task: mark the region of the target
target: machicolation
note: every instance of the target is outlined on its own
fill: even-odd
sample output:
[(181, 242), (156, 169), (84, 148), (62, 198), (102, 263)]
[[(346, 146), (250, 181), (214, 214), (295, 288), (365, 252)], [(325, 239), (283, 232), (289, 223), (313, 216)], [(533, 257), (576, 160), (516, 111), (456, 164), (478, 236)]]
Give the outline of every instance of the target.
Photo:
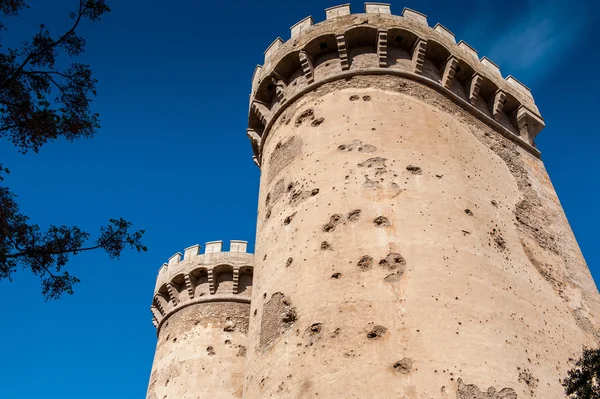
[(151, 309), (155, 326), (159, 328), (163, 320), (182, 307), (197, 303), (215, 301), (229, 301), (249, 303), (252, 290), (253, 254), (246, 253), (247, 241), (231, 240), (229, 252), (222, 252), (222, 241), (215, 241), (206, 243), (204, 254), (200, 254), (200, 245), (191, 246), (185, 249), (184, 254), (177, 253), (161, 266), (157, 278), (153, 303)]
[[(265, 51), (264, 64), (256, 67), (252, 81), (248, 134), (254, 151), (255, 162), (260, 165), (262, 161), (262, 147), (274, 120), (285, 110), (287, 104), (320, 86), (331, 81), (361, 75), (396, 75), (415, 80), (438, 91), (509, 139), (539, 157), (539, 152), (534, 146), (534, 138), (545, 125), (528, 87), (511, 76), (503, 78), (498, 66), (486, 57), (479, 58), (477, 51), (462, 40), (457, 43), (453, 33), (439, 23), (431, 29), (425, 15), (405, 7), (401, 16), (392, 15), (389, 4), (367, 2), (364, 14), (350, 14), (350, 5), (342, 5), (326, 9), (326, 21), (314, 25), (312, 17), (305, 18), (291, 27), (291, 38), (285, 42), (279, 37)], [(296, 125), (309, 116), (303, 114), (296, 121)]]

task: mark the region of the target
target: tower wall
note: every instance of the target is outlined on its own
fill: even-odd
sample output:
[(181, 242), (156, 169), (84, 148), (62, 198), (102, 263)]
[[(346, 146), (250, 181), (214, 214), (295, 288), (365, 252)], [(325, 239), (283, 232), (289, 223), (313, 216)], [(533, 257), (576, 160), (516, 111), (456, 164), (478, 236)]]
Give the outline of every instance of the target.
[(276, 40), (265, 53), (265, 66), (257, 67), (253, 82), (248, 132), (261, 173), (256, 243), (256, 274), (243, 398), (285, 397), (404, 398), (563, 398), (560, 381), (583, 346), (597, 344), (599, 295), (533, 142), (544, 123), (527, 88), (511, 77), (503, 79), (498, 68), (463, 42), (456, 44), (453, 35), (441, 25), (429, 29), (424, 15), (406, 9), (401, 17), (391, 15), (388, 5), (367, 3), (366, 14), (350, 15), (348, 5), (327, 9), (327, 21), (314, 25), (309, 17), (292, 28), (292, 41)]
[(230, 252), (221, 252), (221, 241), (206, 244), (205, 254), (200, 254), (198, 245), (187, 248), (183, 257), (180, 253), (175, 254), (159, 271), (152, 308), (153, 321), (157, 329), (158, 341), (147, 395), (147, 399), (176, 398), (241, 398), (242, 392), (244, 367), (252, 285), (253, 255), (246, 252), (246, 242), (232, 240)]

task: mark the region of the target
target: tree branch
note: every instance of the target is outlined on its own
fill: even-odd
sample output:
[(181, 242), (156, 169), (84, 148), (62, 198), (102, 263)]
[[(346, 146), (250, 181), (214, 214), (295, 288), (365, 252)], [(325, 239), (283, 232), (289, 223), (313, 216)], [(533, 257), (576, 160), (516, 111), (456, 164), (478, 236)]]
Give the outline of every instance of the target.
[(65, 97), (65, 98), (69, 98), (70, 96), (64, 91), (63, 87), (58, 84), (51, 76), (47, 75), (46, 75), (51, 82), (56, 86)]
[(12, 259), (27, 255), (35, 254), (40, 253), (52, 255), (57, 255), (69, 253), (74, 253), (92, 250), (100, 248), (107, 242), (108, 242), (118, 234), (122, 229), (120, 226), (114, 233), (99, 244), (95, 246), (84, 248), (74, 249), (70, 250), (54, 251), (50, 251), (36, 248), (32, 248), (27, 250), (21, 250), (13, 241), (13, 244), (17, 250), (22, 251), (14, 254), (9, 254), (4, 257), (7, 259)]
[(6, 126), (0, 127), (0, 132), (5, 131), (7, 131), (15, 128), (19, 126), (17, 125), (10, 125)]
[(36, 254), (42, 254), (57, 255), (69, 253), (81, 252), (100, 248), (103, 245), (96, 245), (96, 246), (84, 248), (68, 250), (58, 251), (51, 251), (43, 250), (36, 248), (29, 249), (15, 254), (10, 254), (5, 256), (6, 259), (12, 259), (27, 255)]
[(67, 37), (73, 33), (78, 26), (83, 16), (84, 10), (84, 0), (80, 0), (80, 3), (77, 17), (72, 27), (56, 41), (54, 41), (49, 45), (39, 49), (29, 54), (17, 69), (5, 81), (0, 87), (5, 87), (16, 78), (19, 74), (21, 74), (32, 58), (41, 53), (50, 50), (63, 42)]
[(31, 70), (27, 71), (23, 70), (21, 73), (24, 75), (44, 74), (45, 75), (58, 75), (65, 78), (72, 79), (73, 77), (72, 75), (68, 75), (60, 72), (58, 71), (45, 71)]
[(70, 75), (57, 71), (51, 71), (33, 70), (25, 71), (25, 70), (20, 73), (23, 75), (43, 75), (47, 76), (50, 81), (56, 86), (66, 98), (70, 97), (68, 93), (65, 92), (63, 87), (56, 81), (50, 75), (57, 75), (69, 80), (73, 80), (74, 75)]
[[(49, 274), (52, 279), (56, 281), (57, 279), (57, 277), (44, 265), (42, 261), (40, 261), (40, 266)], [(19, 246), (10, 235), (7, 234), (6, 236), (12, 244), (17, 250), (21, 250)], [(7, 258), (8, 260), (9, 256), (8, 256), (4, 258)]]
[(21, 105), (22, 104), (15, 103), (2, 99), (0, 99), (0, 104), (2, 104), (8, 106), (17, 107)]

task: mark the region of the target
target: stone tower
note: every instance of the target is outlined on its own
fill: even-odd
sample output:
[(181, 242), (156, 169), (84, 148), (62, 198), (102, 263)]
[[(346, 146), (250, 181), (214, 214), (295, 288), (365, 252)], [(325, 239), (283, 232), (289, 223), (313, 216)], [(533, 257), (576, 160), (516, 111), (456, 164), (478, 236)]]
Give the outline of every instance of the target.
[(230, 252), (221, 252), (222, 241), (207, 242), (204, 254), (199, 254), (200, 248), (198, 244), (186, 249), (182, 258), (181, 253), (174, 254), (159, 270), (152, 307), (153, 321), (157, 329), (158, 341), (147, 395), (147, 399), (163, 399), (238, 398), (242, 396), (243, 377), (250, 306), (250, 297), (252, 289), (253, 255), (246, 252), (247, 243), (243, 241), (231, 241)]
[(326, 21), (314, 25), (310, 16), (292, 26), (290, 40), (276, 39), (265, 52), (264, 64), (257, 67), (252, 81), (248, 133), (261, 174), (256, 241), (256, 267), (243, 398), (442, 398), (477, 399), (564, 398), (559, 380), (565, 376), (569, 358), (579, 357), (582, 345), (596, 345), (598, 335), (599, 295), (533, 141), (544, 125), (529, 89), (513, 77), (503, 78), (499, 67), (440, 25), (430, 27), (424, 14), (405, 8), (401, 16), (392, 15), (388, 4), (366, 3), (365, 13), (351, 14), (349, 4), (326, 9)]

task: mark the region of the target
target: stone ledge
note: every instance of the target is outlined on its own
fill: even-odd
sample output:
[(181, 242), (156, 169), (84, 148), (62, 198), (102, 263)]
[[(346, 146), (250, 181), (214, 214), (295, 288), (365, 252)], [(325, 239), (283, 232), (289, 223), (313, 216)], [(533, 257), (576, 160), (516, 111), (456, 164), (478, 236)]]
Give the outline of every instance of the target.
[[(520, 146), (537, 158), (541, 155), (538, 149), (521, 139), (512, 132), (495, 120), (484, 113), (483, 112), (441, 85), (419, 74), (398, 70), (374, 68), (341, 72), (307, 86), (290, 98), (280, 107), (275, 111), (265, 128), (261, 138), (260, 148), (263, 147), (270, 130), (277, 119), (289, 106), (306, 94), (325, 84), (340, 80), (348, 79), (354, 76), (377, 75), (387, 75), (403, 77), (423, 84), (433, 89), (447, 97), (462, 108), (489, 126), (496, 130), (499, 134)], [(259, 162), (261, 154), (258, 154)]]
[(157, 337), (164, 322), (171, 316), (181, 309), (192, 305), (199, 304), (214, 302), (230, 302), (245, 303), (250, 304), (251, 302), (250, 298), (236, 295), (218, 294), (220, 295), (215, 295), (197, 298), (188, 302), (182, 303), (180, 307), (175, 308), (168, 312), (163, 316), (161, 320), (156, 323)]

